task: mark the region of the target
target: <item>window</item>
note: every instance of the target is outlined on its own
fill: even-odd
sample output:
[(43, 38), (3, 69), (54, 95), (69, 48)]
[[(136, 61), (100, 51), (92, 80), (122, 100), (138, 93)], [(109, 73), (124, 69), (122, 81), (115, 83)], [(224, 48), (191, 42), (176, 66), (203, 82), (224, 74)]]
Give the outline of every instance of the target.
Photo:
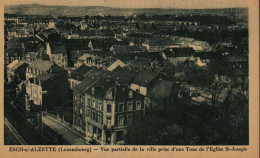
[(87, 98), (87, 105), (90, 106), (91, 106), (91, 102), (90, 98)]
[(82, 114), (82, 108), (80, 108), (80, 114)]
[(87, 111), (87, 117), (90, 118), (91, 114), (91, 109), (88, 108)]
[(112, 99), (112, 91), (109, 89), (107, 92), (107, 99)]
[(99, 101), (98, 103), (98, 108), (101, 112), (102, 110), (102, 105)]
[(100, 114), (98, 114), (98, 123), (102, 124), (102, 115)]
[(123, 116), (119, 116), (118, 121), (118, 125), (120, 126), (124, 125), (124, 117)]
[(110, 113), (111, 113), (112, 109), (110, 108), (112, 108), (110, 104), (107, 104), (107, 112)]
[(96, 108), (96, 104), (95, 100), (92, 100), (92, 105), (95, 109)]
[(127, 111), (132, 111), (133, 109), (133, 103), (128, 103), (127, 107)]
[(111, 117), (106, 117), (106, 125), (110, 126), (111, 125), (112, 125)]
[(96, 115), (95, 111), (92, 111), (92, 118), (90, 119), (95, 120), (96, 116)]
[(128, 114), (130, 115), (127, 115), (127, 124), (132, 124), (132, 120), (133, 118), (132, 114)]
[(133, 91), (129, 91), (129, 98), (133, 98)]
[(123, 112), (124, 110), (124, 104), (119, 104), (118, 107), (118, 112)]
[(136, 110), (141, 110), (141, 102), (137, 102), (136, 105)]

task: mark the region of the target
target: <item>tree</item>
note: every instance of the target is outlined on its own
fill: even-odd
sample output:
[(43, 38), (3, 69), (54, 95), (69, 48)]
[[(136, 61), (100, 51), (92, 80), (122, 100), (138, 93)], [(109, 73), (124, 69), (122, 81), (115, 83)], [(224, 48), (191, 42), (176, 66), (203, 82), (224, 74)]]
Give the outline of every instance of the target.
[(214, 78), (213, 83), (210, 84), (208, 88), (208, 92), (209, 91), (211, 95), (211, 99), (212, 107), (214, 108), (216, 104), (217, 103), (221, 93), (222, 93), (227, 86), (228, 85), (226, 80), (218, 77), (218, 75), (215, 75), (215, 80)]

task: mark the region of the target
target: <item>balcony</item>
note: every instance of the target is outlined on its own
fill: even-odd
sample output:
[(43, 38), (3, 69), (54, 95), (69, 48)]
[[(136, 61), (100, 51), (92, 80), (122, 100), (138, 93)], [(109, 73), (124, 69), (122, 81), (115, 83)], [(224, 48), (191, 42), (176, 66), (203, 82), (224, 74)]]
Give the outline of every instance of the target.
[(87, 117), (86, 119), (86, 123), (87, 122), (101, 129), (105, 128), (103, 126), (103, 125), (95, 121), (90, 118)]
[(112, 125), (103, 125), (104, 127), (104, 129), (113, 130), (114, 126)]

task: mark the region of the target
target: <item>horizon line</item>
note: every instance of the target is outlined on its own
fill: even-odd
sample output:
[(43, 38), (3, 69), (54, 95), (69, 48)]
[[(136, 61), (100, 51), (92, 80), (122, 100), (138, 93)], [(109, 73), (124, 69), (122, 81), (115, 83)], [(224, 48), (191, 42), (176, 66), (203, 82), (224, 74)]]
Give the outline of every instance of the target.
[(228, 7), (221, 7), (211, 8), (207, 7), (203, 8), (189, 8), (173, 7), (159, 7), (143, 8), (133, 8), (117, 7), (106, 6), (102, 5), (98, 6), (91, 5), (93, 6), (81, 5), (52, 5), (47, 4), (33, 3), (28, 3), (26, 4), (12, 4), (4, 5), (4, 7), (7, 6), (14, 6), (31, 5), (38, 5), (43, 6), (64, 7), (102, 7), (107, 8), (124, 9), (179, 9), (192, 10), (213, 9), (224, 9), (239, 8), (248, 9), (248, 6), (240, 6), (234, 7), (236, 6)]

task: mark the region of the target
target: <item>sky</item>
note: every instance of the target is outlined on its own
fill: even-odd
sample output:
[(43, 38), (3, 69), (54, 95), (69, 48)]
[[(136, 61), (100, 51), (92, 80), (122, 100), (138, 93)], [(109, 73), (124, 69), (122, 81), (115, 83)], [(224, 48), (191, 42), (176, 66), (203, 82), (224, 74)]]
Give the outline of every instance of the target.
[(219, 8), (240, 7), (247, 7), (248, 5), (246, 1), (247, 0), (3, 0), (5, 1), (5, 5), (28, 4), (37, 4), (48, 5), (69, 6), (104, 6), (108, 7), (125, 8), (172, 8), (193, 9), (214, 8)]

